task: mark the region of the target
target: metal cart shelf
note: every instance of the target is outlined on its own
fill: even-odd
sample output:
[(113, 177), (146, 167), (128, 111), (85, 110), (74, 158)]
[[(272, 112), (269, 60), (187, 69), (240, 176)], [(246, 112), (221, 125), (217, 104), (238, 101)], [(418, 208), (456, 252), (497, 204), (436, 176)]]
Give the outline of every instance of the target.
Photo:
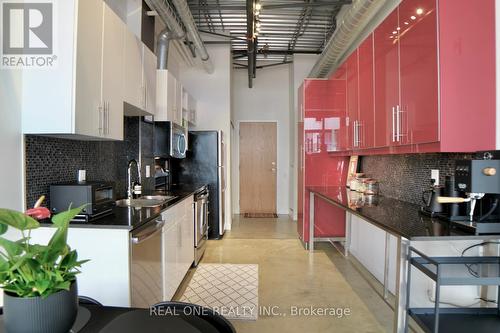
[[(500, 297), (500, 287), (498, 288), (497, 307), (493, 308), (440, 308), (440, 286), (477, 285), (482, 286), (493, 285), (500, 286), (500, 257), (495, 256), (453, 257), (430, 257), (410, 246), (408, 260), (407, 301), (407, 314), (415, 320), (424, 331), (431, 333), (490, 332), (500, 332), (500, 306), (498, 301)], [(436, 282), (435, 295), (435, 308), (410, 308), (411, 267), (412, 265)], [(405, 332), (409, 329), (406, 323)], [(413, 258), (412, 254), (418, 255)]]

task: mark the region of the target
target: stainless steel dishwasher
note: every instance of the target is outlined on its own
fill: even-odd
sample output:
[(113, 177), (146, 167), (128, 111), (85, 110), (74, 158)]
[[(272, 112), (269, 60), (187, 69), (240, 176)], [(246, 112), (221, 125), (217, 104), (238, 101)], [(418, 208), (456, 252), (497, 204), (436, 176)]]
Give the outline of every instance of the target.
[(150, 221), (143, 226), (131, 232), (131, 307), (146, 308), (163, 300), (162, 263), (162, 231), (165, 221), (160, 217), (156, 220)]

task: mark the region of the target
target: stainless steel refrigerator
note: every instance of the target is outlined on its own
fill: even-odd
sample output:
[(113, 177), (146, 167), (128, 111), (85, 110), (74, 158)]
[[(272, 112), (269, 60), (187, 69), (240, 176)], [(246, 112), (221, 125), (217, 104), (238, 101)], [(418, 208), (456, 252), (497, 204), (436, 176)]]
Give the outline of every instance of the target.
[(184, 159), (173, 159), (171, 168), (173, 184), (177, 185), (181, 187), (207, 184), (209, 188), (209, 212), (208, 239), (219, 239), (223, 237), (225, 226), (225, 192), (226, 188), (225, 175), (225, 151), (223, 133), (222, 131), (189, 131), (188, 150)]

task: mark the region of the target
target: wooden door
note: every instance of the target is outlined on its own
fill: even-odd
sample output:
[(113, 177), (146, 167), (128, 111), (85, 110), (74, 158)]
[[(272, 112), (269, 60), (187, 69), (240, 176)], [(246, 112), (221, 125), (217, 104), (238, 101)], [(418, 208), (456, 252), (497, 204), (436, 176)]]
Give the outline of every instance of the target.
[(277, 123), (249, 122), (240, 123), (240, 211), (242, 214), (247, 213), (276, 213), (276, 175), (277, 165), (276, 161), (277, 153)]

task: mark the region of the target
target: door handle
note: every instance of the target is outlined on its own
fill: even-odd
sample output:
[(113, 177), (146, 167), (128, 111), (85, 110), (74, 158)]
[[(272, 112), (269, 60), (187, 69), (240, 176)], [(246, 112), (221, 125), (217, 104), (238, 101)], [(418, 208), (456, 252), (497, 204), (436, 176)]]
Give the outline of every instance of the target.
[(392, 142), (395, 142), (396, 140), (395, 117), (395, 108), (393, 105), (392, 110), (392, 130), (391, 134), (392, 138)]
[(145, 231), (141, 233), (139, 233), (131, 238), (133, 243), (135, 244), (139, 244), (154, 236), (157, 233), (162, 230), (163, 226), (164, 226), (165, 222), (164, 220), (157, 220), (155, 225), (153, 228), (149, 228)]
[(102, 135), (103, 133), (103, 125), (104, 127), (103, 121), (104, 123), (103, 114), (103, 103), (101, 102), (98, 107), (99, 126), (98, 124), (99, 135)]
[(105, 122), (106, 126), (105, 127), (106, 135), (109, 135), (109, 121), (110, 105), (110, 101), (106, 102), (105, 117)]

